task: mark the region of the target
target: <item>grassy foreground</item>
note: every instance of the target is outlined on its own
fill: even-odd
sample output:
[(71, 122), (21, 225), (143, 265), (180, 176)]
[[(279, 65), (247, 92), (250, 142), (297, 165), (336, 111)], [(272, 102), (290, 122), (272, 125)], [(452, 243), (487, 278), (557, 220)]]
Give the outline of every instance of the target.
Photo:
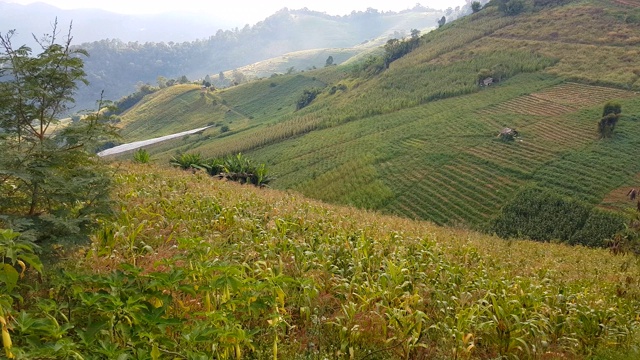
[(44, 283), (27, 278), (22, 280), (30, 289), (9, 323), (16, 358), (41, 359), (479, 359), (513, 358), (530, 359), (633, 358), (638, 355), (640, 310), (640, 270), (633, 259), (612, 256), (604, 250), (520, 241), (506, 241), (480, 234), (348, 208), (327, 205), (290, 193), (212, 180), (209, 176), (160, 167), (120, 164), (116, 174), (117, 218), (104, 223), (88, 248), (79, 250), (55, 246), (62, 259), (56, 269), (46, 269)]

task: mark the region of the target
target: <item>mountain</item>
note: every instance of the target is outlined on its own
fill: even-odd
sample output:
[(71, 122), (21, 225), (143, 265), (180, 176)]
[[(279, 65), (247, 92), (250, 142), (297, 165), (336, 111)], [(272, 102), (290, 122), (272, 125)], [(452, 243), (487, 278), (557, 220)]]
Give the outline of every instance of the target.
[[(317, 61), (317, 55), (329, 49), (335, 49), (342, 54), (356, 55), (369, 47), (352, 48), (364, 43), (375, 44), (376, 39), (407, 36), (411, 29), (425, 30), (434, 27), (445, 12), (424, 7), (419, 5), (401, 12), (380, 12), (374, 9), (342, 16), (333, 16), (307, 9), (295, 10), (284, 9), (254, 25), (230, 29), (229, 23), (223, 20), (190, 13), (175, 13), (155, 15), (125, 15), (92, 9), (65, 10), (41, 3), (26, 5), (0, 2), (0, 21), (3, 32), (16, 28), (14, 44), (26, 44), (37, 49), (32, 33), (39, 37), (52, 32), (53, 24), (57, 18), (59, 36), (66, 36), (69, 24), (73, 23), (72, 35), (75, 46), (87, 50), (90, 56), (85, 59), (85, 69), (88, 73), (89, 87), (81, 86), (76, 97), (75, 111), (93, 108), (104, 90), (105, 99), (116, 100), (134, 91), (137, 85), (144, 83), (156, 84), (158, 77), (200, 79), (208, 75), (226, 72), (293, 52), (310, 51), (316, 53), (309, 58), (296, 56), (300, 61), (287, 65), (286, 61), (275, 70), (280, 70), (295, 66), (301, 69), (324, 65), (325, 58)], [(453, 18), (469, 10), (446, 11), (446, 16)], [(249, 71), (248, 76), (267, 76), (273, 73)], [(340, 58), (345, 61), (351, 56)]]
[[(568, 241), (581, 241), (580, 229), (591, 227), (596, 221), (622, 225), (619, 219), (609, 220), (610, 213), (601, 213), (595, 207), (614, 209), (627, 206), (618, 194), (637, 184), (640, 166), (637, 149), (640, 148), (640, 58), (635, 55), (640, 41), (640, 9), (625, 3), (599, 1), (562, 1), (560, 6), (534, 6), (533, 2), (518, 16), (508, 16), (496, 4), (420, 37), (418, 48), (390, 64), (388, 69), (374, 67), (377, 60), (278, 76), (215, 92), (204, 93), (196, 87), (172, 88), (149, 96), (121, 117), (124, 140), (150, 137), (211, 124), (218, 125), (200, 135), (155, 146), (151, 149), (158, 161), (166, 161), (177, 152), (199, 152), (208, 157), (241, 152), (268, 165), (277, 178), (272, 184), (275, 188), (292, 189), (318, 199), (442, 223), (508, 233), (517, 230), (516, 221), (526, 221), (527, 213), (508, 206), (520, 202), (549, 212), (582, 210), (569, 222), (578, 228), (568, 228), (562, 236)], [(611, 138), (599, 139), (596, 126), (603, 113), (603, 105), (610, 100), (621, 103), (622, 115)], [(295, 105), (306, 90), (321, 91), (309, 106), (300, 109)], [(515, 128), (519, 134), (514, 142), (497, 138), (503, 128)], [(510, 209), (526, 218), (505, 223)], [(479, 80), (494, 79), (494, 85), (480, 86)], [(547, 219), (550, 229), (561, 226)], [(553, 201), (557, 208), (546, 208)], [(220, 132), (223, 125), (231, 131)]]
[(73, 21), (73, 32), (74, 44), (97, 41), (104, 39), (118, 39), (125, 42), (184, 42), (208, 37), (219, 29), (231, 28), (233, 25), (222, 17), (212, 18), (186, 12), (169, 13), (153, 15), (128, 15), (93, 9), (78, 9), (70, 10), (62, 9), (43, 3), (35, 3), (24, 5), (0, 1), (0, 31), (4, 32), (13, 29), (17, 30), (16, 44), (26, 44), (32, 47), (37, 45), (33, 39), (31, 33), (39, 37), (43, 34), (51, 33), (53, 23), (57, 17), (60, 29), (65, 35), (69, 25)]
[[(115, 100), (134, 91), (136, 83), (156, 84), (157, 77), (176, 78), (184, 75), (189, 79), (202, 79), (207, 75), (235, 69), (292, 52), (333, 48), (349, 48), (380, 38), (400, 37), (408, 35), (411, 29), (426, 29), (434, 27), (442, 12), (418, 6), (410, 10), (399, 13), (381, 13), (375, 10), (356, 12), (346, 16), (333, 16), (309, 10), (294, 10), (284, 9), (253, 26), (246, 26), (242, 29), (220, 30), (208, 37), (189, 42), (146, 42), (126, 42), (113, 39), (81, 44), (80, 47), (86, 49), (91, 56), (86, 59), (85, 66), (91, 85), (80, 92), (77, 100), (82, 104), (92, 103), (104, 89), (107, 98)], [(305, 67), (323, 66), (326, 58), (317, 62), (309, 58)], [(348, 53), (359, 53), (365, 49), (361, 48), (353, 50), (344, 50)], [(273, 73), (259, 73), (254, 76), (267, 76)]]

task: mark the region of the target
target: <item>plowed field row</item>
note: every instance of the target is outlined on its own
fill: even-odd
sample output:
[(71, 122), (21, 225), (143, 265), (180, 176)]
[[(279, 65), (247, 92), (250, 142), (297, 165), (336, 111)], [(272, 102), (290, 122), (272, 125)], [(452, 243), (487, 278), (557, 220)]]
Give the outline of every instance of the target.
[(558, 104), (552, 101), (538, 98), (531, 95), (525, 95), (490, 108), (479, 111), (479, 113), (488, 115), (505, 113), (510, 114), (517, 114), (537, 116), (556, 116), (566, 114), (575, 111), (575, 108), (570, 106)]
[(593, 106), (615, 99), (629, 98), (635, 96), (635, 93), (628, 91), (605, 87), (596, 86), (573, 83), (565, 83), (531, 95), (531, 96), (556, 103), (571, 106), (582, 107)]
[[(389, 205), (388, 209), (394, 212), (406, 213), (410, 208), (412, 215), (418, 215), (422, 212), (427, 215), (427, 219), (435, 221), (451, 212), (457, 215), (454, 221), (462, 220), (471, 224), (482, 224), (503, 205), (517, 189), (520, 184), (505, 176), (499, 176), (505, 169), (501, 166), (485, 163), (474, 157), (465, 157), (454, 160), (451, 164), (427, 170), (418, 170), (408, 174), (403, 173), (399, 165), (390, 165), (383, 170), (386, 174), (391, 174), (388, 179), (395, 187), (400, 194), (398, 201), (406, 197), (405, 192), (413, 192), (412, 203), (409, 207), (404, 207), (397, 201)], [(403, 164), (403, 166), (413, 166), (420, 168), (420, 164)], [(425, 208), (421, 211), (417, 210), (418, 205)]]
[(579, 144), (583, 144), (593, 140), (595, 136), (595, 124), (593, 127), (592, 136), (588, 136), (589, 132), (588, 129), (577, 127), (570, 127), (556, 123), (555, 124), (549, 121), (540, 121), (526, 129), (529, 133), (534, 134), (544, 139), (549, 140), (559, 145), (572, 144), (572, 145)]

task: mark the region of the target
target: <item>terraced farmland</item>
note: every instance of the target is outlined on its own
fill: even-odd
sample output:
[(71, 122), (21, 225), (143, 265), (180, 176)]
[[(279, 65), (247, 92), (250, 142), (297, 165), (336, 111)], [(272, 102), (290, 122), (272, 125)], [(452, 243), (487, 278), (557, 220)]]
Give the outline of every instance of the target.
[[(325, 68), (292, 76), (275, 77), (216, 93), (223, 106), (244, 117), (233, 121), (229, 134), (208, 134), (186, 141), (156, 147), (153, 156), (165, 160), (178, 151), (201, 152), (205, 157), (240, 152), (268, 165), (276, 177), (272, 187), (294, 190), (327, 202), (346, 204), (438, 222), (480, 228), (525, 187), (536, 186), (597, 205), (610, 192), (631, 180), (639, 172), (636, 157), (640, 135), (636, 119), (640, 113), (640, 59), (634, 37), (640, 38), (640, 28), (628, 18), (626, 10), (606, 2), (589, 0), (531, 11), (519, 17), (506, 17), (492, 6), (424, 36), (421, 47), (392, 63), (388, 69), (376, 75), (358, 73), (355, 65)], [(603, 104), (612, 100), (621, 101), (624, 113), (612, 139), (598, 140), (596, 125), (601, 116)], [(321, 87), (326, 89), (306, 108), (294, 111), (294, 101), (304, 88)], [(496, 137), (503, 127), (515, 128), (521, 136), (512, 142), (503, 142)], [(485, 89), (478, 86), (479, 75), (493, 71), (499, 82)], [(581, 26), (587, 28), (583, 36), (574, 30)], [(331, 87), (340, 85), (340, 91), (330, 92)]]
[[(554, 188), (571, 181), (572, 177), (563, 177), (567, 167), (554, 165), (557, 159), (582, 149), (596, 141), (595, 122), (601, 111), (602, 99), (621, 98), (634, 103), (637, 98), (633, 92), (572, 83), (555, 85), (514, 98), (501, 100), (502, 89), (491, 89), (464, 97), (430, 103), (417, 108), (371, 118), (320, 131), (315, 131), (296, 139), (249, 154), (269, 163), (278, 175), (276, 186), (292, 187), (310, 196), (328, 201), (366, 206), (366, 202), (354, 194), (362, 191), (367, 181), (376, 182), (375, 190), (366, 194), (379, 196), (382, 200), (373, 203), (381, 210), (413, 218), (429, 219), (437, 223), (462, 224), (473, 227), (485, 223), (525, 185), (534, 180), (542, 186)], [(540, 96), (550, 98), (543, 101), (565, 107), (566, 112), (558, 115), (524, 115), (513, 118), (500, 112), (518, 99), (528, 98), (535, 99)], [(495, 138), (503, 121), (517, 122), (522, 138), (512, 143), (505, 143)], [(552, 102), (554, 94), (566, 93), (579, 88), (586, 91), (571, 93), (576, 105), (570, 107), (559, 103), (570, 97), (558, 96), (558, 102)], [(599, 195), (601, 188), (613, 185), (605, 180), (599, 186), (586, 189)], [(520, 87), (522, 82), (516, 81), (501, 86)], [(595, 196), (582, 198), (594, 203), (600, 200)], [(467, 111), (481, 108), (473, 118)], [(615, 178), (628, 175), (618, 172), (611, 176)], [(544, 181), (548, 177), (558, 178), (555, 182)], [(528, 84), (532, 89), (539, 85), (534, 81)], [(608, 172), (602, 167), (597, 177)], [(519, 107), (523, 111), (531, 113), (526, 107)], [(385, 186), (381, 187), (377, 179), (381, 179)], [(586, 175), (582, 181), (591, 179)], [(628, 127), (620, 129), (626, 133)]]

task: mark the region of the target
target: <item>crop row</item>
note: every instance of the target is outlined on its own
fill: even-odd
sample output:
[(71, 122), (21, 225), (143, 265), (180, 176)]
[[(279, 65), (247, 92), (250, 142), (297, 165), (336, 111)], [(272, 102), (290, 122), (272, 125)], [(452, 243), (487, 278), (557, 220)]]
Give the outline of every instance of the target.
[[(407, 163), (402, 161), (396, 164), (385, 166), (384, 172), (391, 175), (386, 178), (388, 184), (398, 195), (397, 200), (385, 208), (397, 214), (412, 208), (411, 215), (428, 219), (441, 223), (446, 222), (450, 223), (463, 222), (469, 225), (478, 225), (483, 223), (503, 205), (520, 185), (520, 181), (512, 179), (507, 169), (484, 162), (480, 159), (468, 156), (458, 157), (453, 158), (447, 165), (436, 166), (425, 164), (420, 164), (416, 161)], [(402, 171), (403, 166), (409, 166), (415, 169), (407, 173)], [(409, 205), (403, 204), (404, 199), (410, 201)]]
[(503, 103), (481, 111), (481, 113), (492, 114), (506, 113), (511, 114), (519, 114), (537, 116), (557, 116), (575, 111), (575, 109), (569, 106), (559, 104), (552, 101), (536, 97), (533, 95), (525, 95), (520, 97)]
[(549, 89), (530, 95), (536, 98), (561, 104), (571, 106), (577, 106), (584, 107), (596, 105), (615, 99), (620, 99), (629, 98), (636, 95), (632, 92), (618, 89), (574, 83), (565, 83)]

